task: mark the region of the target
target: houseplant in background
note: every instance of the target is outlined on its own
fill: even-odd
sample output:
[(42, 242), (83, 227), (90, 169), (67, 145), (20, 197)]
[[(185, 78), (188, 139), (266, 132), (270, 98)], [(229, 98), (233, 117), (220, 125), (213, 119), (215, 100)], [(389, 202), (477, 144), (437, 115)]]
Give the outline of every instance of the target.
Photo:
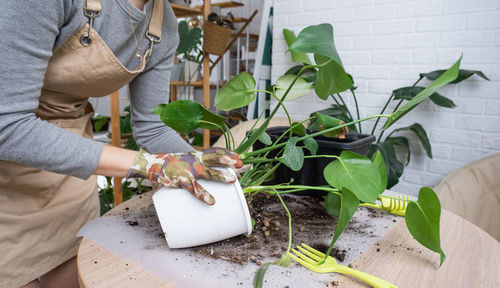
[[(426, 132), (422, 125), (418, 123), (396, 129), (384, 138), (385, 129), (377, 130), (380, 119), (378, 118), (370, 131), (363, 131), (362, 122), (349, 126), (350, 131), (357, 133), (350, 136), (358, 141), (369, 136), (375, 143), (370, 145), (368, 155), (372, 156), (377, 150), (382, 153), (387, 169), (388, 183), (386, 188), (390, 188), (397, 184), (404, 171), (404, 167), (409, 164), (411, 157), (410, 138), (396, 134), (402, 132), (409, 131), (415, 134), (423, 147), (428, 157), (432, 159), (432, 148)], [(360, 119), (359, 104), (356, 95), (356, 88), (354, 84), (346, 90), (332, 90), (327, 92), (321, 89), (316, 90), (317, 95), (324, 100), (331, 99), (335, 102), (330, 108), (318, 111), (322, 114), (331, 116), (347, 122)], [(433, 81), (443, 74), (446, 70), (436, 70), (426, 73), (421, 73), (415, 83), (411, 86), (403, 87), (393, 90), (390, 96), (381, 110), (380, 114), (384, 114), (392, 101), (398, 102), (392, 112), (397, 110), (404, 102), (412, 99), (426, 88), (418, 85), (424, 78)], [(291, 50), (292, 61), (302, 63), (289, 69), (285, 74), (293, 75), (312, 62), (306, 53)], [(455, 102), (435, 91), (429, 98), (435, 105), (446, 108), (456, 108)], [(485, 80), (489, 80), (483, 72), (475, 70), (465, 70), (461, 69), (456, 79), (448, 84), (457, 84), (474, 75), (478, 76)], [(292, 46), (296, 40), (295, 34), (290, 29), (283, 29), (283, 34), (288, 47)], [(305, 79), (309, 82), (314, 83), (323, 79), (317, 79), (318, 68), (309, 68)], [(345, 101), (346, 97), (352, 97), (356, 114), (351, 112)], [(400, 147), (405, 155), (405, 161), (400, 161), (397, 156), (396, 147)], [(346, 140), (331, 139), (330, 145), (334, 147), (342, 145)], [(325, 159), (317, 159), (318, 169), (322, 169), (329, 161)], [(311, 129), (315, 129), (316, 123), (312, 122)], [(348, 95), (341, 94), (346, 91)], [(348, 74), (351, 79), (355, 78)], [(357, 144), (353, 141), (353, 145)]]
[[(226, 147), (240, 153), (242, 161), (250, 166), (242, 175), (240, 181), (249, 201), (258, 195), (264, 193), (277, 197), (287, 213), (289, 234), (288, 246), (280, 259), (263, 265), (259, 268), (254, 279), (254, 287), (261, 287), (266, 269), (273, 264), (287, 267), (290, 263), (289, 255), (292, 241), (291, 215), (281, 195), (306, 190), (325, 191), (324, 209), (338, 220), (331, 242), (325, 254), (329, 255), (335, 243), (346, 227), (360, 203), (374, 203), (386, 189), (387, 185), (386, 167), (381, 152), (375, 152), (371, 158), (348, 151), (344, 151), (339, 155), (317, 155), (318, 147), (315, 137), (328, 134), (335, 136), (345, 132), (344, 128), (372, 119), (387, 118), (383, 129), (386, 129), (433, 94), (441, 87), (455, 80), (459, 74), (460, 59), (440, 76), (406, 103), (390, 114), (381, 114), (343, 123), (338, 119), (319, 113), (301, 122), (293, 122), (287, 112), (284, 101), (304, 96), (314, 89), (319, 96), (323, 97), (349, 90), (353, 85), (353, 80), (345, 71), (333, 41), (333, 27), (327, 23), (304, 28), (289, 49), (294, 52), (314, 54), (315, 63), (306, 64), (294, 75), (285, 75), (279, 78), (276, 84), (268, 91), (255, 90), (256, 82), (250, 74), (244, 72), (231, 79), (217, 94), (215, 101), (217, 107), (222, 110), (231, 110), (246, 106), (254, 100), (257, 92), (267, 93), (279, 101), (269, 117), (253, 127), (242, 142), (237, 144), (223, 118), (213, 113), (194, 101), (182, 100), (157, 106), (154, 111), (165, 124), (184, 134), (198, 128), (221, 130), (226, 141)], [(433, 190), (425, 187), (420, 190), (418, 201), (404, 200), (408, 203), (405, 218), (408, 229), (415, 239), (424, 246), (440, 254), (441, 265), (445, 258), (441, 246), (439, 234), (440, 202)], [(264, 181), (269, 178), (278, 167), (284, 165), (295, 171), (301, 168), (305, 159), (328, 157), (336, 160), (326, 166), (322, 173), (328, 184), (324, 186), (310, 185), (297, 185), (286, 182), (273, 185), (262, 185)], [(288, 116), (290, 126), (274, 142), (265, 131), (271, 120), (279, 109), (283, 109)], [(320, 122), (317, 132), (307, 131), (304, 126), (307, 121), (315, 119)], [(316, 80), (312, 84), (302, 77), (306, 71), (314, 71)], [(249, 148), (259, 140), (268, 146), (249, 152)], [(271, 158), (265, 157), (274, 151), (276, 155)], [(288, 136), (286, 143), (278, 141)], [(304, 151), (308, 151), (310, 155), (305, 155)]]
[(177, 49), (178, 61), (174, 66), (172, 72), (171, 81), (192, 82), (200, 79), (200, 64), (202, 61), (203, 53), (201, 49), (202, 39), (202, 30), (198, 27), (190, 28), (187, 21), (182, 21), (178, 23), (179, 44)]

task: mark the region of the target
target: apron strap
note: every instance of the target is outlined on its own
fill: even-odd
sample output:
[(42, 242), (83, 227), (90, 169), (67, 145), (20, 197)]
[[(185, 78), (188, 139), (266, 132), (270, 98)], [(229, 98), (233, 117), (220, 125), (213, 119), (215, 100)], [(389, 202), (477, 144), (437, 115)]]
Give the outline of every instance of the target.
[(98, 13), (102, 10), (102, 6), (99, 0), (86, 0), (86, 2), (84, 8), (85, 10), (94, 12)]
[(162, 30), (162, 26), (164, 11), (164, 0), (154, 0), (154, 4), (151, 18), (146, 36), (150, 41), (155, 42), (160, 42), (161, 38)]

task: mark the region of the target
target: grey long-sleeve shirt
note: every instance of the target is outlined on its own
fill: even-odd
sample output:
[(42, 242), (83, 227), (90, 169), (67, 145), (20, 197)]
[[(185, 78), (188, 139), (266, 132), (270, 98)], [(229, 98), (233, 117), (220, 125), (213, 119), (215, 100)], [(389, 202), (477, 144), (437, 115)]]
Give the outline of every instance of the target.
[[(34, 112), (37, 107), (46, 68), (53, 51), (61, 45), (87, 21), (83, 14), (84, 0), (40, 0), (32, 1), (22, 0), (12, 1), (0, 1), (0, 159), (19, 163), (41, 169), (86, 179), (96, 170), (102, 149), (102, 144), (66, 131), (36, 117)], [(152, 111), (156, 105), (168, 102), (170, 73), (178, 41), (177, 30), (177, 22), (167, 0), (164, 0), (166, 9), (164, 15), (162, 37), (161, 43), (155, 45), (152, 56), (144, 72), (137, 76), (130, 84), (132, 123), (135, 139), (140, 146), (151, 152), (183, 152), (193, 150), (170, 128), (166, 127)], [(103, 8), (101, 15), (95, 19), (94, 28), (124, 66), (133, 71), (137, 65), (136, 46), (125, 0), (101, 0)], [(147, 14), (129, 3), (130, 14), (143, 54), (150, 42), (142, 36), (143, 27), (148, 24), (152, 6), (147, 8)]]

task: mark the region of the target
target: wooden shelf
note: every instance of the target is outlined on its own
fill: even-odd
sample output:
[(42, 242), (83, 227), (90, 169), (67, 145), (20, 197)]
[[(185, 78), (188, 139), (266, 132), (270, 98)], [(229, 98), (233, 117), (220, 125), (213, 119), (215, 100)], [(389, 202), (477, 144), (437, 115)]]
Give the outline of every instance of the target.
[[(186, 86), (201, 87), (203, 86), (203, 82), (202, 80), (198, 80), (198, 81), (189, 82), (175, 81), (170, 82), (170, 85), (175, 86)], [(210, 88), (216, 88), (218, 84), (214, 83), (210, 83)], [(221, 87), (227, 82), (222, 80), (220, 81), (219, 82), (219, 87)]]
[(212, 3), (211, 6), (213, 7), (228, 8), (239, 7), (244, 6), (244, 4), (239, 2), (233, 1), (224, 1), (226, 2)]
[[(180, 4), (176, 4), (172, 3), (170, 4), (176, 17), (181, 18), (196, 16), (198, 16), (202, 15), (203, 10), (203, 6), (201, 5), (193, 7), (188, 6)], [(229, 8), (239, 7), (244, 6), (244, 4), (239, 2), (233, 1), (227, 1), (223, 2), (211, 4), (212, 7)]]
[(204, 7), (200, 6), (192, 7), (184, 5), (171, 3), (172, 4), (170, 4), (176, 17), (181, 18), (194, 16), (198, 16), (202, 15), (202, 9)]

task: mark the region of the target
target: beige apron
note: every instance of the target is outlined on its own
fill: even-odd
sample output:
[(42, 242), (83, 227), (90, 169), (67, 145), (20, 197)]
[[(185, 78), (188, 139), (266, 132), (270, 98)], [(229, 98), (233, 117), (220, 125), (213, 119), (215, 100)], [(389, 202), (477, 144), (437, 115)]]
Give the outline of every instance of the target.
[[(76, 233), (88, 221), (99, 216), (99, 202), (95, 175), (86, 180), (45, 171), (6, 161), (0, 161), (0, 287), (19, 287), (28, 283), (75, 256), (79, 242)], [(60, 47), (56, 49), (49, 61), (39, 102), (39, 106), (35, 112), (36, 116), (62, 128), (87, 138), (92, 138), (92, 129), (89, 119), (93, 110), (87, 98), (105, 96), (117, 90), (128, 83), (143, 70), (152, 52), (153, 43), (160, 42), (164, 4), (162, 0), (154, 1), (153, 12), (146, 36), (150, 42), (149, 47), (135, 71), (129, 71), (123, 66), (92, 27), (93, 22), (100, 15), (101, 7), (99, 0), (87, 0), (84, 12), (89, 21)]]

